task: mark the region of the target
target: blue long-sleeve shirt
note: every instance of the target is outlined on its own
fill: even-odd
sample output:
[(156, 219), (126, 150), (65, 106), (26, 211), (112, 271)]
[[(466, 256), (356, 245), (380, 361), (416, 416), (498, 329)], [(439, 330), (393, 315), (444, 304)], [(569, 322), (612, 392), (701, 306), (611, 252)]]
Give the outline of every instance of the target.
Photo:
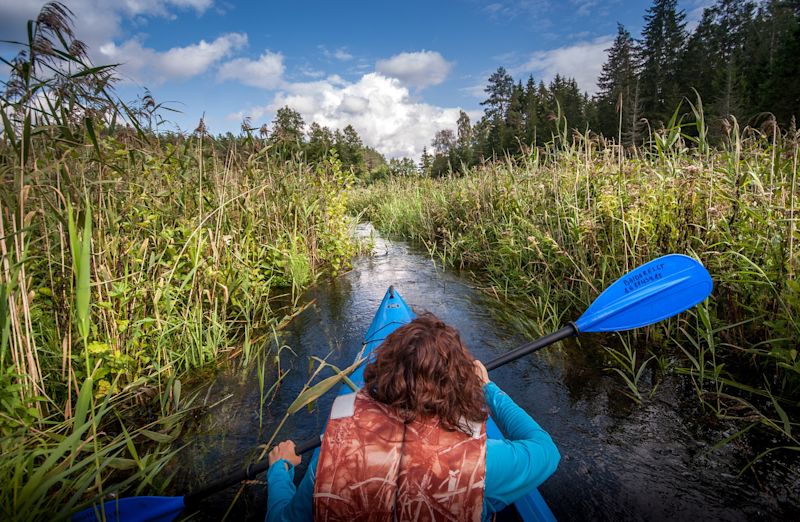
[[(555, 470), (561, 457), (550, 436), (521, 408), (494, 383), (490, 382), (484, 386), (484, 395), (492, 417), (509, 440), (488, 439), (486, 447), (486, 465), (483, 516), (483, 520), (490, 520), (491, 515), (517, 500), (545, 481)], [(294, 484), (294, 467), (283, 459), (269, 468), (267, 475), (268, 489), (267, 522), (288, 522), (312, 520), (314, 484), (319, 453), (318, 448), (313, 455), (305, 475), (297, 489)]]

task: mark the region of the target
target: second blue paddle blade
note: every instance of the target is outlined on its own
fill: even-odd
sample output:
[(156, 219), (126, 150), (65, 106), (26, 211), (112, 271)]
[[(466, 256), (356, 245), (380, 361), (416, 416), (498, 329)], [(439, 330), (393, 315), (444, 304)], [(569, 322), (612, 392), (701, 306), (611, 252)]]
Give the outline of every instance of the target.
[(176, 497), (141, 496), (143, 497), (130, 497), (108, 500), (103, 503), (101, 507), (92, 507), (75, 514), (71, 518), (71, 522), (92, 522), (104, 520), (110, 522), (171, 522), (180, 514), (184, 507), (184, 497)]
[(703, 301), (710, 293), (713, 287), (713, 283), (707, 270), (696, 260), (688, 256), (677, 254), (670, 254), (656, 259), (641, 266), (622, 277), (604, 291), (575, 323), (580, 332), (621, 331), (635, 328), (654, 323), (679, 313)]

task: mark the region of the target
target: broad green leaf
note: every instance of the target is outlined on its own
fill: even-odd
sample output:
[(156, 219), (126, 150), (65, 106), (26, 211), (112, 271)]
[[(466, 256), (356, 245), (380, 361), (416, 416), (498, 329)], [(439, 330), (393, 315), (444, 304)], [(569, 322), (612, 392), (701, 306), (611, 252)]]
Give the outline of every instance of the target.
[(116, 458), (110, 458), (106, 460), (106, 464), (110, 467), (119, 470), (123, 470), (138, 469), (138, 463), (133, 459), (114, 457)]
[(173, 386), (173, 402), (175, 411), (178, 411), (180, 403), (181, 392), (181, 388), (182, 388), (180, 379), (176, 379)]
[(92, 230), (92, 223), (91, 208), (87, 200), (85, 209), (83, 236), (80, 245), (80, 253), (78, 261), (78, 271), (76, 275), (76, 311), (78, 319), (79, 330), (81, 335), (85, 342), (89, 335), (90, 313), (91, 244)]
[(92, 119), (87, 117), (84, 120), (88, 135), (94, 147), (98, 157), (102, 162), (102, 158), (103, 159), (95, 131), (94, 126)]
[(324, 379), (315, 385), (304, 390), (293, 402), (287, 410), (288, 414), (292, 415), (307, 405), (317, 400), (334, 386), (344, 380), (348, 381), (350, 386), (355, 390), (358, 389), (347, 376), (359, 366), (364, 360), (358, 359), (349, 367), (343, 371), (338, 370), (334, 366), (323, 362), (323, 363), (335, 369), (337, 374)]
[[(79, 393), (73, 419), (73, 432), (74, 432), (85, 424), (88, 410), (93, 394), (93, 380), (91, 377), (87, 377), (84, 382)], [(73, 454), (77, 449), (81, 439), (77, 439), (72, 448)]]

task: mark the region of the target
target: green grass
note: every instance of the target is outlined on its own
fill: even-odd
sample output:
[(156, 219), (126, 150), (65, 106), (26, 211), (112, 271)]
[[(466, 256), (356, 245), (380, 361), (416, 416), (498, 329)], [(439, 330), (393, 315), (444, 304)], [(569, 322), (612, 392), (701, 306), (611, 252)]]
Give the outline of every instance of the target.
[[(249, 137), (231, 140), (216, 139), (205, 133), (202, 122), (190, 135), (151, 132), (156, 106), (147, 95), (138, 108), (122, 103), (112, 92), (114, 67), (92, 67), (70, 33), (68, 15), (60, 4), (47, 4), (48, 15), (31, 24), (25, 53), (9, 64), (13, 72), (0, 99), (3, 127), (0, 136), (0, 450), (0, 505), (3, 520), (64, 519), (74, 509), (112, 493), (134, 494), (162, 489), (170, 479), (159, 474), (173, 453), (169, 446), (180, 433), (187, 413), (206, 406), (181, 396), (181, 380), (203, 366), (213, 368), (236, 356), (244, 363), (264, 363), (269, 339), (295, 313), (300, 294), (322, 274), (344, 270), (357, 248), (351, 237), (346, 205), (352, 179), (333, 152), (317, 165), (278, 159), (269, 148)], [(261, 373), (262, 403), (277, 387), (272, 375)], [(153, 415), (142, 416), (143, 405), (152, 407)]]
[(519, 322), (532, 337), (557, 329), (562, 319), (576, 318), (603, 289), (633, 267), (672, 251), (700, 258), (715, 280), (715, 290), (707, 303), (677, 317), (617, 339), (605, 338), (606, 364), (622, 382), (624, 392), (637, 401), (646, 400), (658, 384), (642, 377), (676, 359), (676, 372), (689, 378), (706, 410), (721, 417), (735, 417), (747, 400), (748, 415), (741, 415), (742, 422), (756, 413), (761, 425), (777, 432), (786, 446), (797, 447), (800, 404), (800, 296), (797, 209), (798, 136), (794, 131), (771, 135), (752, 128), (740, 129), (734, 120), (727, 141), (710, 149), (694, 125), (675, 126), (653, 134), (651, 146), (625, 151), (590, 134), (566, 136), (527, 157), (478, 167), (463, 176), (439, 179), (395, 178), (355, 191), (350, 205), (383, 231), (424, 243), (433, 255), (447, 265), (476, 270), (487, 292), (526, 311), (527, 319)]

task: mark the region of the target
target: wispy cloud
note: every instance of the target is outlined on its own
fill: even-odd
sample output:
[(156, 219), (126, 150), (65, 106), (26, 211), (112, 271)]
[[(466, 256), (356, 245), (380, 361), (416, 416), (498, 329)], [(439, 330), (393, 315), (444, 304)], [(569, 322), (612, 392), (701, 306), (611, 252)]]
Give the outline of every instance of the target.
[(571, 5), (577, 8), (576, 13), (580, 16), (587, 16), (591, 14), (594, 7), (598, 6), (601, 2), (598, 0), (570, 0)]
[(708, 0), (691, 0), (686, 9), (686, 19), (687, 25), (686, 27), (687, 31), (692, 32), (698, 25), (702, 17), (704, 10), (712, 6), (715, 2)]
[(305, 78), (319, 79), (325, 76), (325, 72), (321, 70), (314, 68), (307, 64), (297, 68), (297, 73)]
[(481, 9), (493, 19), (498, 20), (510, 20), (523, 15), (535, 15), (539, 16), (544, 12), (550, 9), (552, 3), (548, 0), (501, 0), (493, 1), (483, 6)]
[(329, 59), (335, 59), (341, 61), (348, 61), (353, 59), (355, 57), (347, 51), (346, 47), (341, 47), (331, 51), (327, 47), (323, 45), (319, 45), (318, 47), (322, 52), (325, 57)]
[(478, 83), (464, 87), (458, 89), (459, 91), (477, 99), (484, 99), (488, 96), (485, 91), (486, 83)]

